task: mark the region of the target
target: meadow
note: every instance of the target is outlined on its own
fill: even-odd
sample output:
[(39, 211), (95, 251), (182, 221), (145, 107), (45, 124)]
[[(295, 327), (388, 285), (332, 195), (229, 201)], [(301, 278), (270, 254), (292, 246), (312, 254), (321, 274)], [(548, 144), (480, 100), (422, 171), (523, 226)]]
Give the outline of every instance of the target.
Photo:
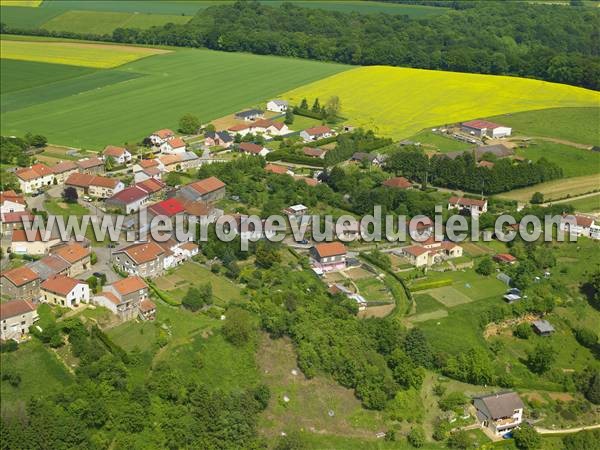
[(473, 147), (473, 145), (444, 136), (433, 132), (429, 130), (424, 130), (409, 138), (409, 140), (422, 145), (427, 149), (432, 149), (443, 153), (466, 150)]
[(600, 145), (600, 134), (597, 127), (600, 122), (600, 106), (584, 108), (552, 108), (541, 110), (522, 112), (491, 117), (488, 119), (508, 126), (513, 127), (513, 134), (548, 137), (562, 139), (582, 144), (593, 145)]
[[(179, 49), (172, 52), (146, 58), (112, 69), (72, 78), (52, 89), (44, 89), (46, 79), (50, 74), (64, 71), (64, 65), (46, 64), (33, 74), (29, 74), (32, 90), (22, 89), (11, 94), (8, 110), (1, 115), (2, 133), (20, 136), (30, 130), (46, 135), (51, 143), (96, 149), (100, 149), (109, 143), (120, 144), (129, 141), (140, 140), (154, 130), (167, 127), (176, 129), (180, 117), (187, 112), (195, 114), (203, 121), (209, 121), (253, 105), (258, 105), (284, 91), (345, 70), (348, 66), (304, 60), (192, 49)], [(114, 77), (113, 83), (107, 82), (107, 78)]]
[(543, 157), (550, 161), (555, 163), (562, 168), (564, 177), (575, 177), (596, 174), (600, 173), (600, 153), (572, 147), (562, 144), (552, 142), (540, 141), (534, 141), (529, 144), (527, 148), (519, 149), (516, 152), (517, 155), (536, 161)]
[(46, 63), (98, 68), (112, 68), (149, 56), (165, 53), (169, 51), (159, 49), (121, 45), (89, 44), (65, 42), (22, 41), (1, 39), (0, 44), (0, 51), (3, 59), (40, 62)]
[(576, 211), (581, 212), (587, 213), (596, 212), (600, 212), (600, 193), (594, 195), (576, 200), (564, 202), (574, 207)]
[(501, 194), (499, 197), (522, 202), (529, 202), (532, 195), (536, 192), (541, 192), (544, 196), (545, 202), (586, 194), (591, 192), (598, 191), (599, 187), (598, 180), (598, 174), (596, 174), (565, 179), (554, 180), (549, 182), (542, 183), (525, 188), (518, 189)]
[(395, 138), (407, 138), (425, 128), (477, 118), (520, 111), (555, 107), (596, 106), (600, 100), (600, 94), (586, 89), (522, 78), (379, 66), (357, 68), (326, 78), (288, 92), (282, 95), (296, 105), (304, 98), (311, 99), (318, 97), (323, 102), (333, 96), (339, 96), (341, 103), (341, 113), (354, 125), (372, 129), (383, 135)]

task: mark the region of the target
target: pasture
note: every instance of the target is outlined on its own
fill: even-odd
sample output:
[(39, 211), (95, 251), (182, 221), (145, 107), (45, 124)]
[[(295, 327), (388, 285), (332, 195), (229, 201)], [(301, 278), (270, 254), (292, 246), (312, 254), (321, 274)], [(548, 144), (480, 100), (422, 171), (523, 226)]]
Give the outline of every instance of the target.
[(463, 151), (473, 147), (473, 145), (450, 138), (433, 132), (429, 130), (424, 130), (409, 138), (412, 142), (419, 143), (424, 147), (434, 149), (440, 152), (444, 153), (456, 151)]
[[(102, 149), (109, 142), (115, 144), (140, 140), (154, 130), (167, 127), (176, 129), (180, 117), (189, 112), (197, 115), (204, 122), (221, 117), (254, 104), (258, 104), (287, 90), (347, 69), (348, 66), (304, 60), (190, 49), (179, 49), (172, 52), (145, 58), (115, 69), (105, 70), (79, 77), (74, 76), (52, 89), (43, 89), (46, 74), (58, 70), (54, 64), (47, 64), (44, 71), (40, 66), (29, 82), (37, 92), (23, 88), (2, 102), (8, 103), (1, 117), (2, 134), (21, 135), (31, 130), (47, 136), (50, 142), (82, 148)], [(19, 67), (15, 64), (8, 68), (9, 74)], [(128, 47), (145, 51), (152, 49)], [(85, 48), (86, 44), (71, 44)]]
[(333, 96), (339, 96), (341, 103), (341, 113), (354, 125), (372, 129), (380, 134), (396, 138), (406, 138), (428, 127), (505, 113), (562, 106), (596, 106), (600, 100), (600, 93), (570, 86), (514, 77), (459, 73), (381, 66), (371, 66), (352, 69), (287, 92), (282, 96), (297, 105), (305, 97), (311, 102), (316, 96), (323, 102)]
[(594, 145), (600, 145), (600, 134), (599, 130), (600, 116), (600, 106), (583, 108), (552, 108), (541, 110), (514, 113), (491, 117), (490, 120), (513, 128), (513, 135), (538, 136), (562, 139), (581, 144)]
[(544, 194), (544, 198), (546, 202), (585, 194), (599, 190), (598, 179), (598, 174), (596, 174), (571, 178), (554, 180), (549, 182), (541, 183), (536, 185), (507, 192), (500, 195), (499, 197), (505, 198), (522, 202), (529, 202), (532, 195), (536, 192), (540, 192)]
[(111, 68), (149, 56), (168, 52), (167, 50), (121, 45), (89, 44), (62, 42), (25, 41), (7, 40), (0, 40), (0, 51), (3, 59), (7, 59), (69, 65), (98, 68)]
[(531, 160), (536, 161), (543, 157), (549, 161), (555, 163), (562, 168), (564, 177), (575, 177), (596, 174), (600, 173), (600, 153), (573, 147), (558, 143), (542, 141), (533, 141), (525, 148), (516, 150), (516, 154)]
[(589, 213), (596, 212), (600, 212), (600, 193), (587, 197), (575, 200), (563, 202), (572, 206), (573, 206), (577, 212)]

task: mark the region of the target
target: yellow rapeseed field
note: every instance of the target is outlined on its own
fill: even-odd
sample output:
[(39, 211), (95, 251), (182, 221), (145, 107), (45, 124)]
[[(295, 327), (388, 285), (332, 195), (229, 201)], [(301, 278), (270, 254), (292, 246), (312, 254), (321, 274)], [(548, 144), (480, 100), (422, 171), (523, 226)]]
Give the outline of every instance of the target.
[(337, 95), (341, 102), (341, 115), (348, 118), (349, 124), (372, 129), (383, 135), (398, 138), (410, 137), (422, 129), (460, 121), (513, 112), (554, 107), (581, 106), (600, 106), (600, 93), (593, 91), (565, 85), (521, 78), (379, 66), (357, 68), (343, 72), (293, 90), (281, 95), (296, 105), (304, 98), (308, 98), (309, 107), (317, 96), (322, 104), (330, 97)]
[(32, 7), (36, 7), (40, 6), (43, 0), (0, 0), (0, 6), (11, 6)]
[(122, 45), (93, 44), (64, 42), (26, 41), (0, 40), (0, 54), (3, 59), (9, 59), (31, 61), (89, 67), (100, 68), (112, 68), (144, 57), (167, 52), (166, 50)]

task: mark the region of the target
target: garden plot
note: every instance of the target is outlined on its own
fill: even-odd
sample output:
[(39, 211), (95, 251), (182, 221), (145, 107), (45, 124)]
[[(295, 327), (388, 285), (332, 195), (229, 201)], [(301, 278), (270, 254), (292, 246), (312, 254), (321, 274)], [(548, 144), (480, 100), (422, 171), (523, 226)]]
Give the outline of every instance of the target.
[(459, 305), (472, 302), (473, 300), (472, 298), (462, 293), (454, 287), (450, 286), (442, 287), (428, 290), (423, 292), (428, 294), (436, 300), (441, 303), (445, 306), (449, 308)]

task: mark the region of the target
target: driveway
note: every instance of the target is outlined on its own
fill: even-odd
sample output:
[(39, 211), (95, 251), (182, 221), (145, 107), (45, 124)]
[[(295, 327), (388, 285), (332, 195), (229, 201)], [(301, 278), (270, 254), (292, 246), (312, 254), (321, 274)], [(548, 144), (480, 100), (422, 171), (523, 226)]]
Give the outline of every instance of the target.
[(82, 279), (86, 279), (93, 275), (94, 272), (100, 272), (105, 274), (107, 278), (107, 283), (111, 283), (120, 279), (120, 276), (114, 272), (110, 259), (113, 249), (105, 247), (93, 247), (93, 250), (97, 257), (97, 263), (91, 267), (91, 269), (79, 275), (78, 278)]

